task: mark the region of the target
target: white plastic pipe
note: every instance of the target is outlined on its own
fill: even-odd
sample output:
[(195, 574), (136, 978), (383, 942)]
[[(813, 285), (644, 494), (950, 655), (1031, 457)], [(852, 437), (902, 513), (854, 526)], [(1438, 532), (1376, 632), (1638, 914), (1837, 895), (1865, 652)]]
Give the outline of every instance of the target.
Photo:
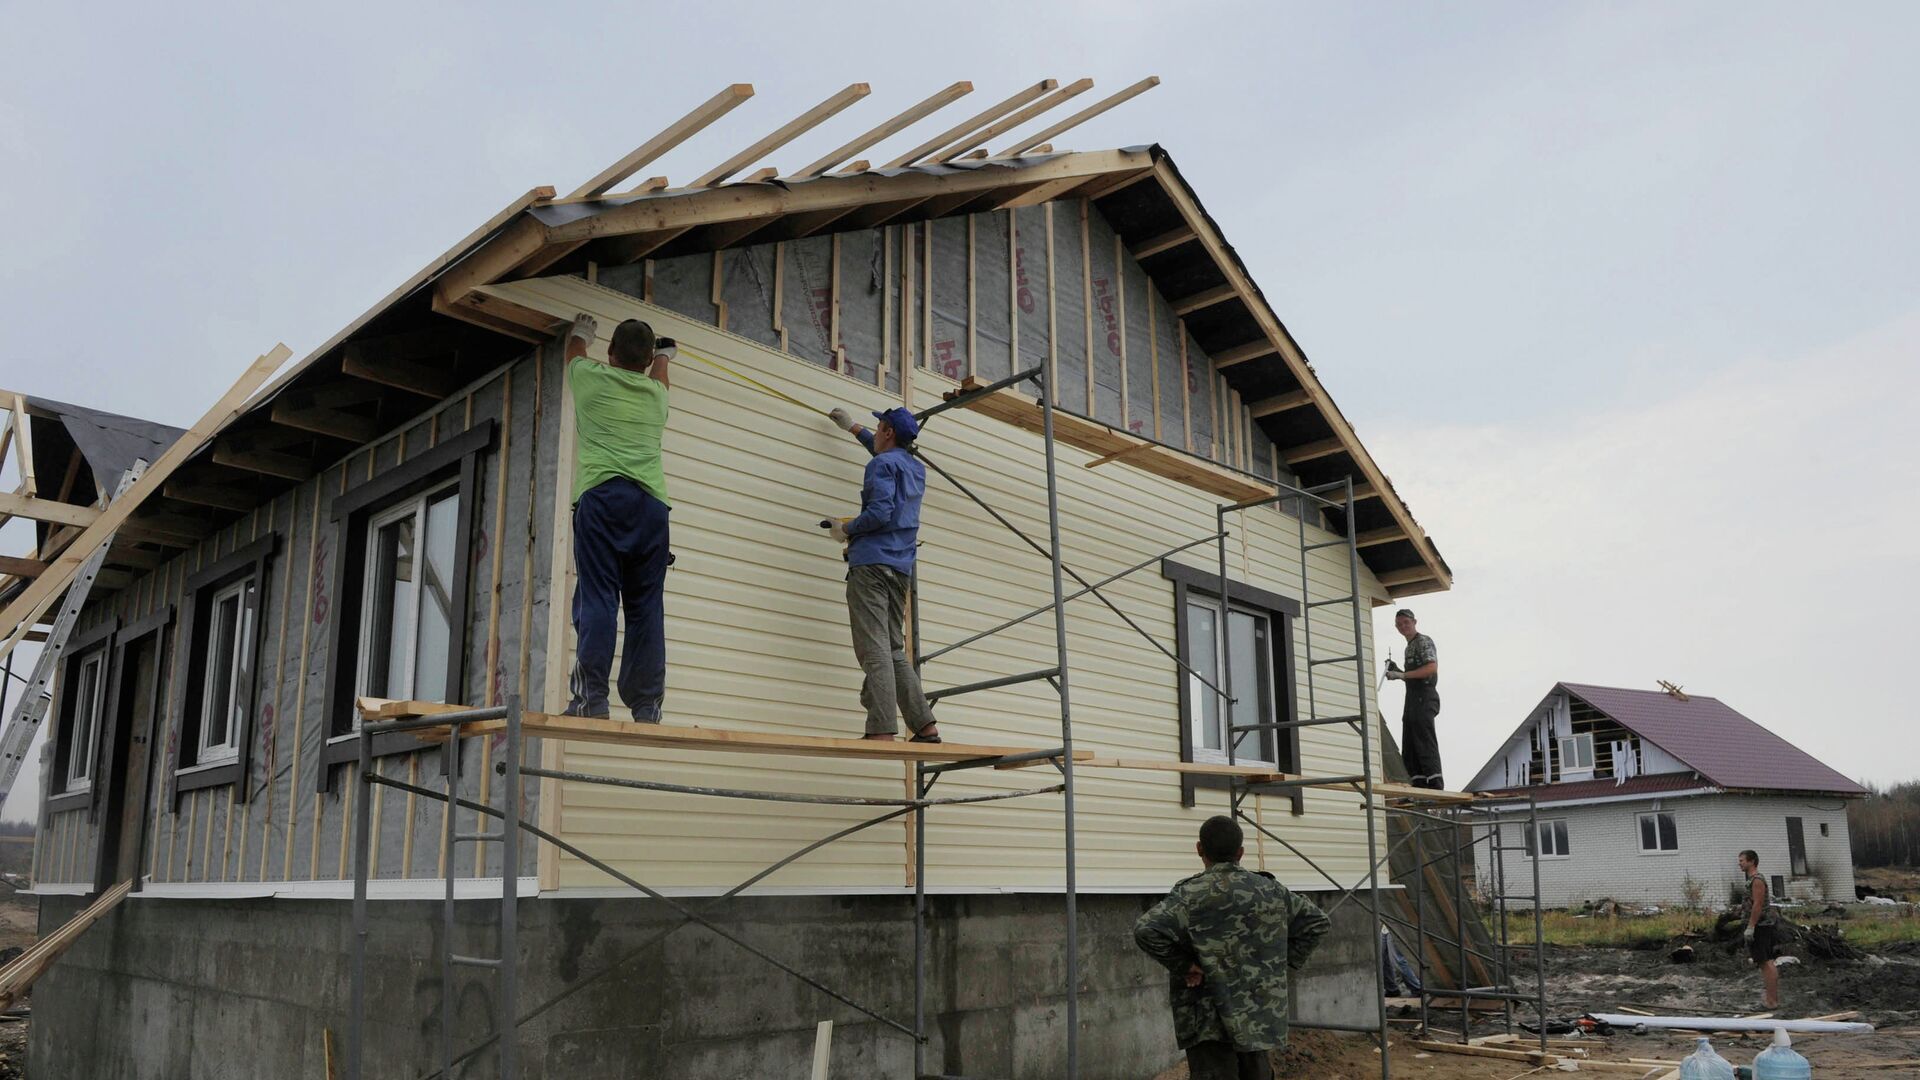
[(1616, 1027), (1631, 1029), (1637, 1027), (1702, 1031), (1756, 1031), (1765, 1032), (1780, 1029), (1795, 1033), (1869, 1033), (1875, 1030), (1869, 1023), (1810, 1020), (1789, 1020), (1676, 1016), (1643, 1016), (1631, 1014), (1594, 1013), (1593, 1018)]

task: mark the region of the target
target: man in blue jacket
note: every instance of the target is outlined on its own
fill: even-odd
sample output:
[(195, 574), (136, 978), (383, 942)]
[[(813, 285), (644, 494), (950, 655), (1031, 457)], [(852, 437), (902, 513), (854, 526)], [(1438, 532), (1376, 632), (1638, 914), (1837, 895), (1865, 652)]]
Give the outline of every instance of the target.
[(830, 415), (839, 426), (853, 434), (872, 456), (864, 471), (861, 514), (845, 522), (831, 524), (833, 538), (847, 543), (847, 593), (854, 650), (865, 676), (860, 700), (867, 710), (865, 739), (894, 741), (902, 711), (914, 742), (941, 742), (935, 720), (905, 649), (904, 624), (908, 591), (912, 582), (921, 505), (926, 486), (924, 466), (909, 452), (919, 427), (911, 411), (898, 407), (874, 413), (879, 425), (873, 432), (853, 420), (846, 410), (835, 408)]

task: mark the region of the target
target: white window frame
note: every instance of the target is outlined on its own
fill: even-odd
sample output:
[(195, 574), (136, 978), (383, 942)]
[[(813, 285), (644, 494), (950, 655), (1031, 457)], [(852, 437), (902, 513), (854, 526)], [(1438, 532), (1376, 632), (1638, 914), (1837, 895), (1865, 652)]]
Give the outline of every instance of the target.
[[(1190, 673), (1186, 673), (1192, 696), (1189, 736), (1193, 762), (1201, 763), (1228, 764), (1229, 755), (1226, 749), (1215, 750), (1204, 746), (1205, 726), (1207, 722), (1206, 701), (1211, 697), (1219, 708), (1215, 717), (1225, 728), (1221, 733), (1224, 748), (1233, 737), (1231, 711), (1219, 697)], [(1266, 699), (1273, 715), (1260, 722), (1278, 722), (1282, 712), (1276, 681), (1276, 664), (1270, 657), (1277, 630), (1275, 613), (1241, 604), (1231, 604), (1230, 612), (1258, 620), (1265, 625), (1269, 658), (1264, 662)], [(1188, 607), (1206, 609), (1216, 622), (1216, 647), (1221, 631), (1219, 625), (1220, 606), (1218, 598), (1191, 591), (1188, 595)], [(1217, 646), (1211, 655), (1211, 662), (1202, 661), (1191, 664), (1196, 671), (1211, 669), (1214, 684), (1225, 689), (1225, 677), (1221, 667), (1221, 651)], [(1246, 732), (1243, 736), (1252, 735), (1257, 746), (1264, 747), (1270, 741), (1277, 751), (1279, 731), (1271, 730), (1266, 732)], [(1268, 758), (1238, 757), (1235, 764), (1277, 766), (1277, 762)], [(1245, 674), (1235, 668), (1236, 694), (1240, 691)], [(1231, 615), (1228, 620), (1226, 647), (1230, 649)]]
[[(405, 678), (396, 682), (393, 671), (388, 672), (388, 686), (379, 696), (411, 700), (416, 686), (420, 621), (424, 610), (422, 604), (427, 572), (429, 534), (427, 526), (427, 509), (451, 491), (453, 500), (466, 497), (457, 479), (452, 479), (404, 500), (370, 517), (365, 529), (357, 668), (355, 683), (357, 697), (371, 695), (369, 683), (374, 647), (380, 634), (371, 622), (378, 609), (377, 598), (380, 537), (385, 528), (410, 517), (414, 520), (416, 570), (411, 590), (412, 616), (404, 654)], [(461, 627), (450, 627), (450, 648), (460, 648)], [(333, 738), (346, 739), (361, 726), (358, 709), (353, 710), (351, 732)], [(400, 695), (392, 692), (394, 686), (404, 686), (408, 692)], [(456, 559), (462, 555), (456, 547)]]
[[(89, 791), (91, 787), (91, 771), (107, 689), (106, 682), (108, 649), (100, 648), (76, 660), (75, 696), (69, 738), (67, 769), (63, 794)], [(90, 706), (83, 715), (82, 705), (87, 700), (80, 692), (82, 683), (90, 683), (92, 692)]]
[[(1667, 856), (1677, 855), (1680, 849), (1676, 814), (1671, 811), (1657, 810), (1636, 814), (1636, 842), (1640, 854)], [(1671, 820), (1673, 827), (1674, 847), (1668, 848), (1654, 847), (1650, 848), (1645, 845), (1645, 822), (1650, 818), (1654, 819), (1654, 832), (1656, 846), (1659, 842), (1660, 834), (1658, 818), (1665, 817)]]
[[(255, 583), (254, 576), (250, 574), (215, 591), (208, 604), (206, 658), (201, 687), (201, 712), (194, 767), (228, 763), (238, 758), (245, 708), (250, 698), (247, 685), (254, 677), (252, 665), (246, 662), (253, 632), (254, 604), (249, 594)], [(220, 608), (230, 598), (237, 603), (236, 630), (232, 649), (222, 658), (213, 647), (217, 639)], [(210, 744), (208, 737), (216, 707), (224, 708), (227, 719), (226, 741)], [(217, 683), (218, 665), (222, 659), (230, 666), (227, 701), (217, 703), (211, 690)]]
[[(1558, 736), (1558, 742), (1560, 773), (1563, 779), (1572, 776), (1591, 778), (1595, 769), (1595, 748), (1593, 736), (1591, 732)], [(1585, 763), (1568, 765), (1568, 748), (1570, 744), (1576, 748), (1585, 745)], [(1581, 755), (1575, 754), (1576, 759)]]
[[(1537, 823), (1537, 829), (1533, 831), (1530, 845), (1540, 859), (1564, 859), (1571, 858), (1570, 841), (1570, 830), (1568, 826), (1568, 819), (1540, 819)], [(1551, 845), (1542, 843), (1542, 838), (1553, 838), (1557, 836), (1560, 841)], [(1529, 825), (1521, 823), (1524, 838), (1530, 829)], [(1548, 846), (1556, 847), (1554, 851), (1547, 851)]]

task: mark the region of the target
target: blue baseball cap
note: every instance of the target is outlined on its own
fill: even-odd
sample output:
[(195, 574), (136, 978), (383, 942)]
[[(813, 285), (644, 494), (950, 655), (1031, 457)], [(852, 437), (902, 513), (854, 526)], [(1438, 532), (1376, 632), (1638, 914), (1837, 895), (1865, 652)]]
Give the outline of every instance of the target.
[(886, 422), (894, 431), (897, 438), (908, 440), (916, 439), (919, 429), (919, 424), (912, 412), (904, 407), (895, 407), (884, 411), (875, 411), (873, 414), (876, 419)]

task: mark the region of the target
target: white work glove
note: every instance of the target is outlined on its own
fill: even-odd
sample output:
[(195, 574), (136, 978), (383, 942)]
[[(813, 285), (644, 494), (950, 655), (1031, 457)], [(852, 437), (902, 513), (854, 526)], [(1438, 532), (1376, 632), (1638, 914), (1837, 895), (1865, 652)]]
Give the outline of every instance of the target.
[(828, 413), (831, 420), (844, 431), (852, 432), (856, 425), (854, 419), (848, 411), (841, 407), (836, 407)]
[(1388, 670), (1385, 674), (1385, 678), (1391, 681), (1399, 681), (1403, 680), (1405, 676), (1404, 672), (1396, 668)]
[(677, 353), (677, 344), (668, 344), (663, 347), (657, 348), (655, 354), (655, 360), (664, 359), (670, 361), (676, 357)]
[(590, 345), (597, 339), (597, 321), (589, 315), (583, 312), (577, 314), (569, 333), (569, 339), (580, 339), (585, 344)]
[(1755, 935), (1755, 929), (1752, 925), (1748, 925), (1743, 930), (1743, 938), (1745, 942), (1751, 943)]
[(844, 544), (848, 542), (849, 538), (845, 528), (845, 523), (835, 519), (831, 524), (829, 530), (830, 536), (836, 541)]

